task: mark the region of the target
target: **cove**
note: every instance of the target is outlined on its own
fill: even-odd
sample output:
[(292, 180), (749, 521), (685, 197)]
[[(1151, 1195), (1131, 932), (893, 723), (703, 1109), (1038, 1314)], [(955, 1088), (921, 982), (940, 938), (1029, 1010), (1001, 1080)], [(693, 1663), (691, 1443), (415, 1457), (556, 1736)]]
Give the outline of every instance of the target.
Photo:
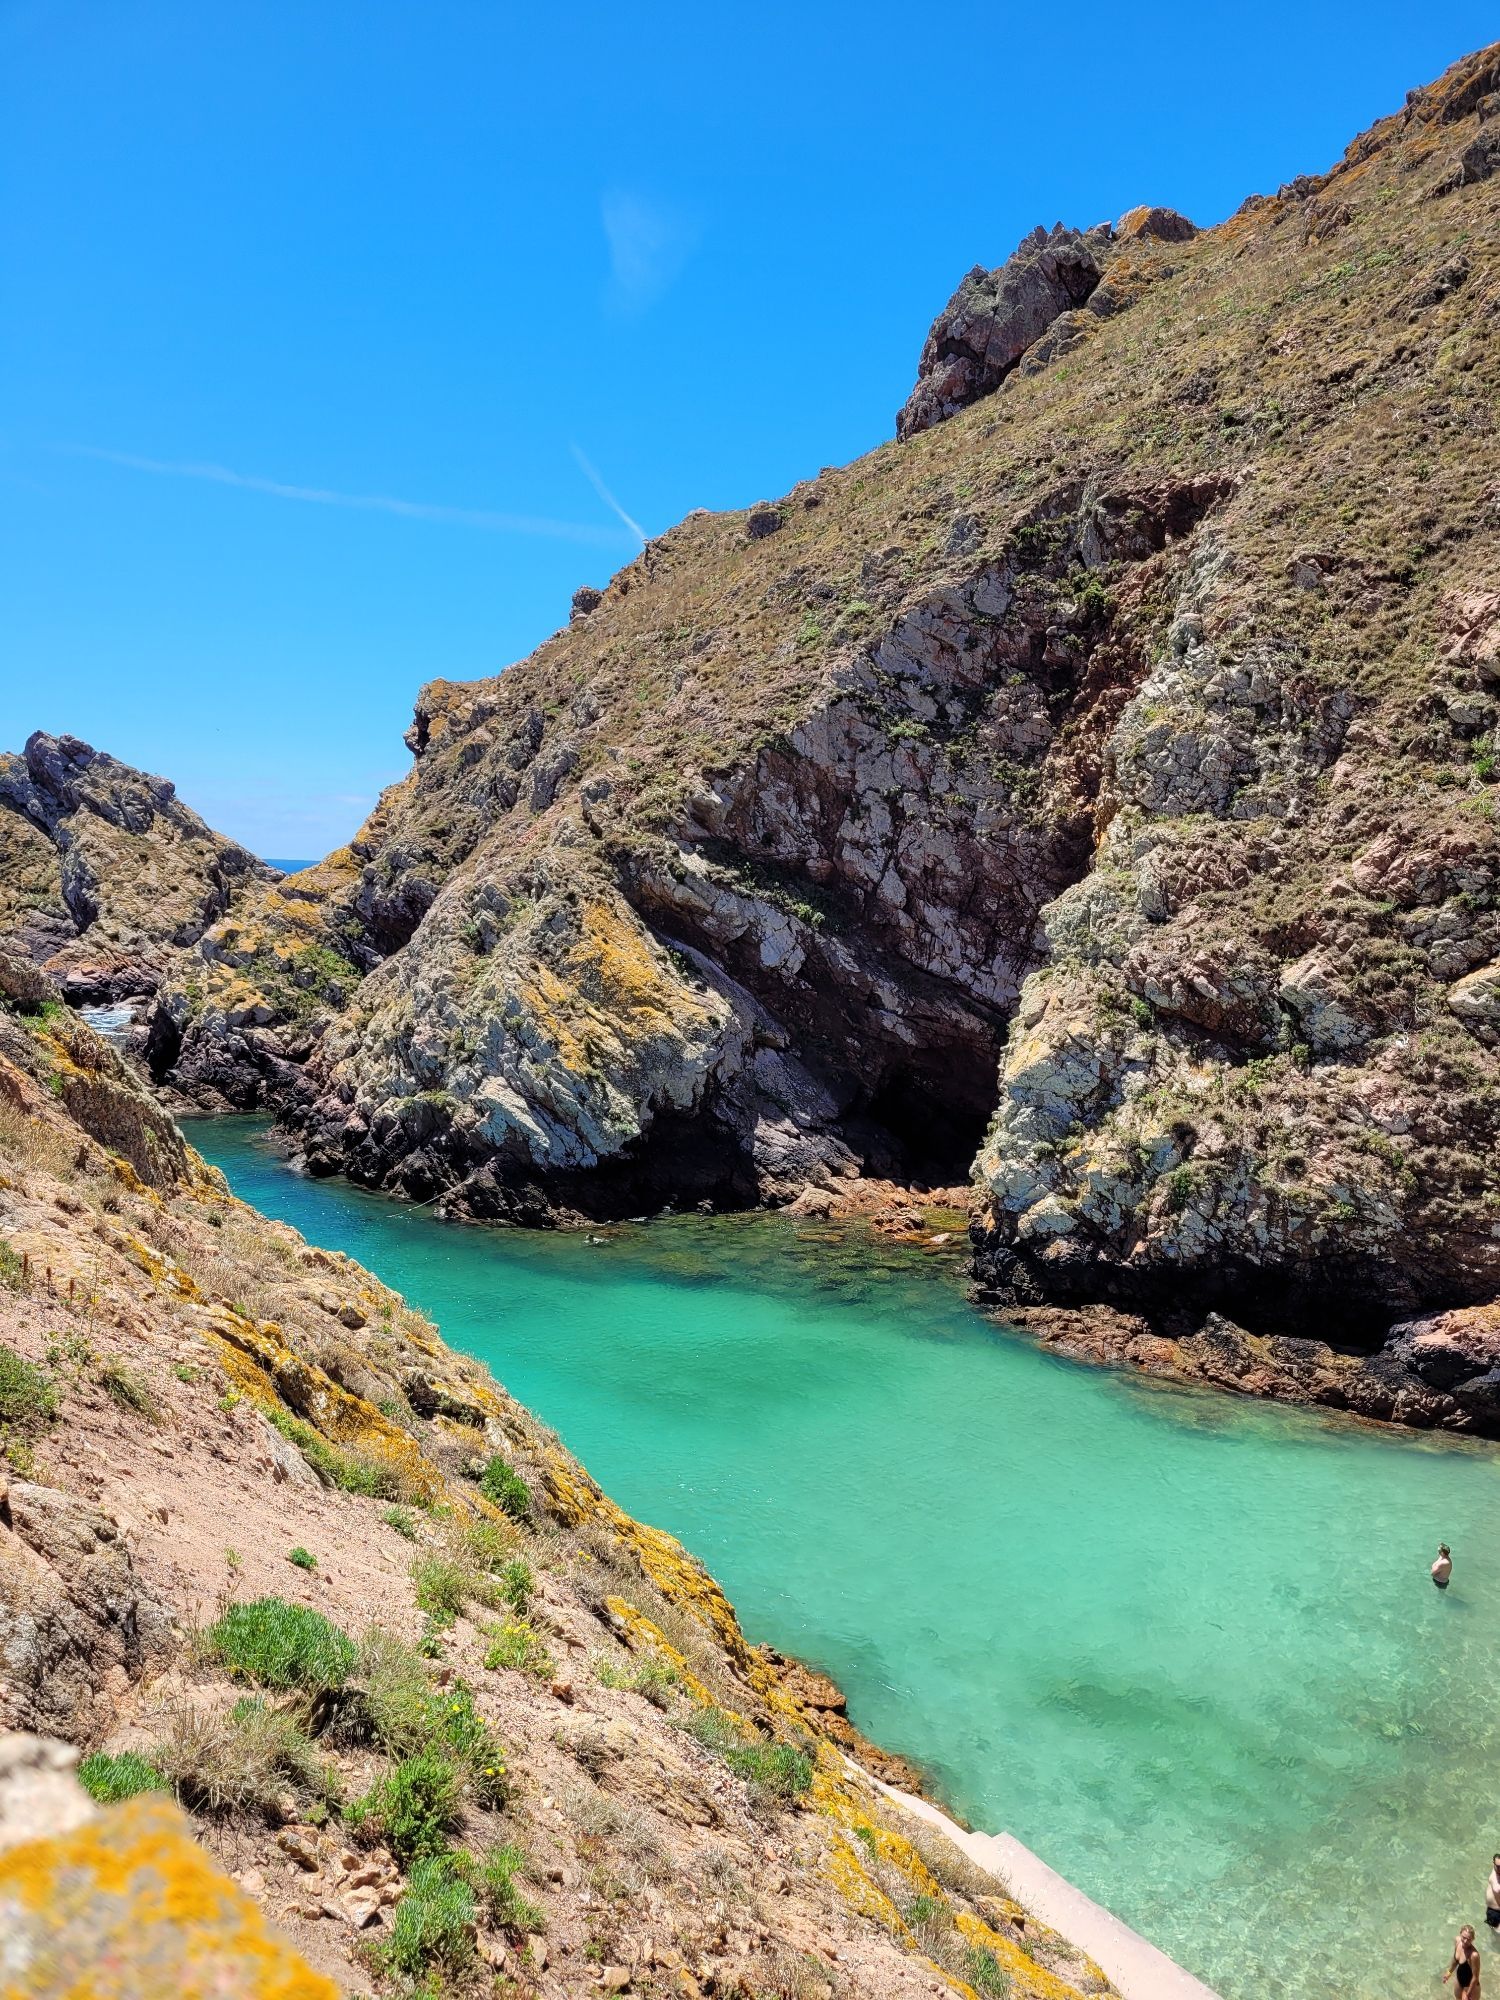
[[(451, 1345), (482, 1358), (631, 1513), (676, 1533), (722, 1582), (749, 1633), (827, 1669), (846, 1690), (859, 1728), (926, 1766), (944, 1798), (976, 1826), (1010, 1832), (1231, 2000), (1309, 2000), (1332, 1989), (1366, 2000), (1399, 2000), (1437, 1981), (1459, 1921), (1481, 1923), (1488, 1858), (1499, 1847), (1500, 1453), (1482, 1446), (1380, 1433), (1301, 1412), (1153, 1385), (1058, 1360), (996, 1329), (966, 1304), (957, 1263), (770, 1216), (665, 1220), (588, 1239), (457, 1226), (347, 1184), (298, 1177), (271, 1148), (258, 1120), (193, 1120), (188, 1134), (247, 1202), (363, 1262), (433, 1316)], [(1455, 1582), (1443, 1597), (1426, 1575), (1438, 1539), (1455, 1547)]]

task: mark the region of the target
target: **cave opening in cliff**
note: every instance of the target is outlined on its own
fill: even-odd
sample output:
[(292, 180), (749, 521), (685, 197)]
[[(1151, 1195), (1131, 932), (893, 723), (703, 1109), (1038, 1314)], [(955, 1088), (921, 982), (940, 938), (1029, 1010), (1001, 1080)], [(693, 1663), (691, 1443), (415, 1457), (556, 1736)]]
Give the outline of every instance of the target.
[(957, 1054), (946, 1075), (904, 1067), (886, 1074), (847, 1122), (851, 1141), (866, 1154), (867, 1171), (912, 1185), (951, 1186), (966, 1183), (993, 1109), (995, 1063), (992, 1056), (968, 1068)]

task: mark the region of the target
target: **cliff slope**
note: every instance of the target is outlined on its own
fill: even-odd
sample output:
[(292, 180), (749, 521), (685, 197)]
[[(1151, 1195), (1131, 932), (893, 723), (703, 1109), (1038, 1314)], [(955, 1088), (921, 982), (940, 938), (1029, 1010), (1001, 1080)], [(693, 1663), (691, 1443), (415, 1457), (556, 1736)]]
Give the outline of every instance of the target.
[(157, 1070), (205, 1101), (270, 1102), (301, 1136), (309, 1162), (474, 1214), (531, 1220), (684, 1201), (781, 1200), (861, 1174), (950, 1179), (976, 1160), (982, 1275), (997, 1302), (1106, 1301), (1180, 1327), (1219, 1310), (1258, 1333), (1319, 1331), (1369, 1349), (1411, 1314), (1480, 1305), (1500, 1291), (1500, 940), (1494, 783), (1500, 775), (1500, 505), (1494, 469), (1500, 226), (1500, 51), (1474, 55), (1351, 144), (1343, 159), (1201, 232), (1166, 210), (1138, 209), (1112, 227), (1034, 234), (999, 271), (970, 273), (932, 330), (896, 442), (741, 515), (689, 517), (576, 607), (570, 626), (498, 678), (424, 688), (409, 738), (415, 763), (344, 852), (234, 911), (203, 938), (201, 968), (160, 1013)]
[[(105, 1043), (55, 1003), (0, 1005), (0, 1722), (80, 1746), (84, 1784), (112, 1813), (0, 1861), (7, 1938), (38, 1992), (136, 1989), (128, 1968), (197, 1953), (193, 1939), (152, 1950), (152, 1926), (191, 1910), (271, 1957), (262, 1929), (182, 1847), (179, 1823), (143, 1795), (170, 1789), (209, 1848), (319, 1974), (356, 1993), (490, 1992), (559, 1996), (598, 1991), (794, 2000), (999, 1993), (1062, 2000), (1111, 1991), (1089, 1962), (1010, 1903), (1003, 1889), (879, 1794), (865, 1770), (902, 1771), (856, 1735), (831, 1684), (747, 1643), (722, 1592), (677, 1543), (622, 1514), (530, 1414), (369, 1273), (234, 1201)], [(287, 1993), (328, 1990), (288, 1974)]]

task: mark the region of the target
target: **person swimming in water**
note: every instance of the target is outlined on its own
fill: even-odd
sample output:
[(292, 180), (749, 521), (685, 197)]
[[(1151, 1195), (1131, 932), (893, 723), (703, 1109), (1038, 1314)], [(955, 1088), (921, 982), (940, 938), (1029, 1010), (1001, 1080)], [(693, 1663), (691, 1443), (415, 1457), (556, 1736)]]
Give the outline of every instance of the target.
[(1444, 1986), (1452, 1977), (1455, 1981), (1455, 1992), (1464, 1996), (1464, 2000), (1481, 2000), (1480, 1955), (1475, 1947), (1475, 1933), (1472, 1926), (1464, 1925), (1457, 1936), (1450, 1966), (1443, 1976)]
[(1500, 1852), (1493, 1857), (1493, 1863), (1486, 1887), (1486, 1902), (1485, 1919), (1487, 1926), (1500, 1932)]
[(1440, 1544), (1437, 1558), (1431, 1566), (1431, 1574), (1434, 1584), (1440, 1589), (1447, 1589), (1453, 1568), (1450, 1548), (1445, 1544)]

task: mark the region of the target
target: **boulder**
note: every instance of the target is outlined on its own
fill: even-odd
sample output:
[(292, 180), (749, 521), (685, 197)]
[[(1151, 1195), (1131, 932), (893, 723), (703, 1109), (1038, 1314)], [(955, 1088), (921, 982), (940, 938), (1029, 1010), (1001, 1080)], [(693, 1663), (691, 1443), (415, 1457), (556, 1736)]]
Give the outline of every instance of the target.
[(170, 1647), (172, 1634), (171, 1614), (140, 1584), (117, 1524), (97, 1507), (58, 1490), (18, 1479), (10, 1484), (0, 1520), (0, 1720), (84, 1737), (113, 1714), (120, 1692)]
[(1196, 225), (1180, 213), (1168, 207), (1141, 205), (1126, 212), (1115, 226), (1115, 235), (1122, 240), (1151, 240), (1176, 243), (1191, 240), (1199, 233)]
[(763, 539), (778, 532), (785, 523), (781, 508), (765, 503), (760, 503), (751, 509), (746, 519), (746, 532), (751, 540)]
[(0, 1853), (0, 1927), (8, 1992), (32, 2000), (55, 2000), (86, 1993), (94, 2000), (136, 2000), (169, 1995), (186, 2000), (337, 2000), (338, 1990), (272, 1931), (257, 1908), (195, 1840), (187, 1816), (162, 1797), (148, 1796), (87, 1816), (69, 1828), (55, 1827), (49, 1837), (23, 1841)]

